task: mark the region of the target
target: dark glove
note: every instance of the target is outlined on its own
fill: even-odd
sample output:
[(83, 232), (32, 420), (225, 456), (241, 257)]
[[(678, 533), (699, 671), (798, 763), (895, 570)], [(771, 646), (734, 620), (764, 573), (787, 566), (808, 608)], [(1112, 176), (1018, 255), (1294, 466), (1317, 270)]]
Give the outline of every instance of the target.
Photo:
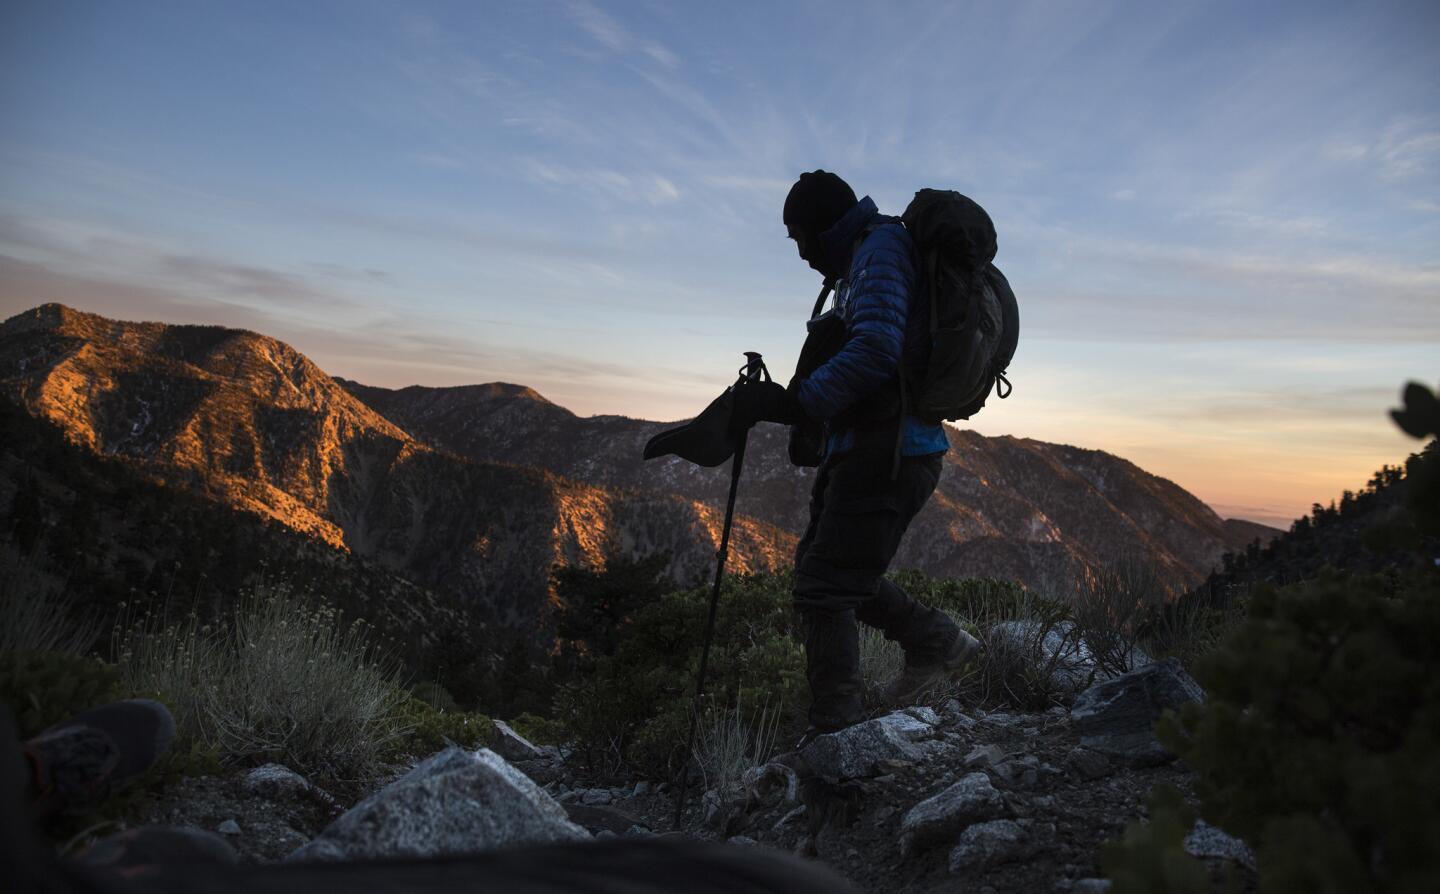
[(792, 424), (806, 417), (795, 395), (776, 382), (757, 382), (738, 383), (734, 388), (731, 415), (731, 430), (736, 432), (748, 430), (761, 420), (786, 424)]

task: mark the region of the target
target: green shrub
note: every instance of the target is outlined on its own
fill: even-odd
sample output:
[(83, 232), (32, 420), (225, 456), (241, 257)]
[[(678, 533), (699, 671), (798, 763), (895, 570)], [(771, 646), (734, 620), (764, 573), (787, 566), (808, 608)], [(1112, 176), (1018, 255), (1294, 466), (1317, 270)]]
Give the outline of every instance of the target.
[(999, 620), (1009, 620), (1030, 616), (1037, 598), (1017, 582), (997, 579), (936, 579), (914, 570), (904, 570), (893, 573), (891, 577), (908, 594), (927, 605), (945, 610), (954, 618), (967, 619), (979, 628)]
[[(679, 765), (690, 723), (694, 675), (698, 663), (709, 598), (708, 588), (668, 593), (641, 606), (616, 630), (613, 654), (598, 658), (586, 673), (559, 686), (554, 702), (555, 738), (575, 747), (592, 765), (610, 773), (628, 767), (653, 776), (670, 775)], [(724, 715), (723, 706), (744, 705), (743, 715), (727, 729), (745, 729), (752, 738), (760, 732), (762, 708), (779, 719), (780, 736), (788, 735), (808, 701), (803, 649), (796, 635), (797, 618), (791, 607), (791, 574), (783, 573), (731, 577), (725, 584), (708, 671), (703, 726)], [(1005, 619), (1038, 622), (1040, 634), (1018, 648), (997, 647), (986, 652), (983, 664), (961, 682), (959, 694), (975, 702), (1025, 707), (1053, 704), (1057, 698), (1052, 670), (1056, 660), (1041, 647), (1045, 633), (1071, 620), (1069, 606), (1058, 600), (1041, 597), (1012, 582), (993, 580), (936, 580), (911, 570), (892, 575), (896, 582), (919, 601), (946, 611), (967, 631), (984, 639), (990, 626)], [(862, 627), (862, 667), (870, 708), (880, 708), (879, 690), (903, 665), (903, 653), (880, 635)]]
[(453, 711), (458, 710), (458, 704), (447, 688), (437, 681), (424, 681), (410, 685), (408, 694), (438, 711)]
[(29, 738), (49, 726), (85, 710), (125, 697), (117, 668), (94, 657), (84, 657), (64, 652), (33, 652), (9, 651), (0, 654), (0, 700), (12, 710), (20, 735)]
[[(1129, 826), (1120, 840), (1106, 843), (1102, 849), (1101, 865), (1112, 882), (1112, 894), (1151, 894), (1158, 891), (1173, 894), (1212, 894), (1215, 888), (1204, 863), (1188, 854), (1184, 848), (1184, 840), (1194, 824), (1195, 815), (1178, 790), (1163, 784), (1152, 791), (1148, 800), (1150, 821), (1145, 824), (1136, 823)], [(1238, 890), (1238, 881), (1231, 872), (1224, 890)]]
[[(689, 727), (694, 678), (700, 655), (709, 599), (708, 588), (669, 593), (636, 611), (619, 636), (614, 654), (598, 660), (591, 674), (561, 686), (556, 697), (556, 718), (565, 729), (565, 737), (592, 765), (611, 772), (628, 764), (655, 777), (667, 776), (680, 764)], [(789, 575), (747, 575), (728, 578), (722, 595), (707, 674), (706, 703), (725, 705), (740, 702), (750, 714), (742, 722), (753, 729), (763, 705), (776, 712), (802, 704), (805, 689), (802, 650), (793, 637)]]
[[(1248, 841), (1256, 850), (1261, 892), (1434, 891), (1440, 876), (1440, 740), (1440, 572), (1423, 538), (1440, 533), (1440, 449), (1434, 441), (1406, 463), (1408, 517), (1383, 521), (1366, 534), (1419, 549), (1420, 566), (1356, 576), (1325, 569), (1318, 577), (1279, 589), (1264, 585), (1252, 589), (1246, 618), (1229, 629), (1217, 647), (1194, 662), (1195, 677), (1208, 690), (1205, 701), (1165, 715), (1156, 728), (1162, 742), (1197, 771), (1202, 814), (1207, 821)], [(1132, 827), (1123, 844), (1108, 851), (1107, 872), (1116, 880), (1142, 878), (1167, 844)], [(1405, 391), (1406, 408), (1391, 414), (1406, 432), (1418, 438), (1440, 433), (1440, 403), (1429, 389), (1412, 382)], [(1190, 891), (1151, 873), (1146, 891)]]
[[(1423, 571), (1349, 577), (1335, 572), (1280, 589), (1261, 585), (1253, 591), (1247, 618), (1232, 629), (1218, 648), (1196, 661), (1195, 675), (1208, 692), (1205, 701), (1163, 718), (1157, 729), (1163, 743), (1195, 768), (1203, 818), (1256, 847), (1261, 891), (1430, 891), (1440, 872), (1434, 842), (1440, 839), (1440, 575)], [(1128, 848), (1113, 853), (1107, 869), (1117, 880), (1158, 859), (1155, 840), (1148, 849), (1131, 839)], [(1187, 891), (1155, 884), (1146, 890)]]
[[(1323, 878), (1370, 879), (1361, 889), (1409, 890), (1440, 871), (1433, 843), (1440, 839), (1440, 578), (1433, 574), (1353, 576), (1332, 573), (1282, 589), (1260, 587), (1253, 593), (1249, 616), (1220, 647), (1197, 663), (1197, 677), (1207, 689), (1207, 701), (1161, 724), (1162, 740), (1197, 770), (1205, 819), (1257, 845), (1264, 886), (1277, 890), (1320, 883)], [(1291, 849), (1305, 847), (1308, 860)]]
[(396, 717), (397, 728), (402, 732), (387, 743), (383, 753), (386, 758), (395, 759), (410, 756), (427, 756), (443, 749), (452, 744), (471, 749), (486, 745), (490, 740), (493, 728), (490, 720), (482, 714), (437, 708), (413, 696), (404, 700), (399, 706)]
[(517, 733), (535, 745), (558, 745), (563, 743), (565, 739), (564, 726), (557, 721), (526, 712), (516, 716), (508, 722)]

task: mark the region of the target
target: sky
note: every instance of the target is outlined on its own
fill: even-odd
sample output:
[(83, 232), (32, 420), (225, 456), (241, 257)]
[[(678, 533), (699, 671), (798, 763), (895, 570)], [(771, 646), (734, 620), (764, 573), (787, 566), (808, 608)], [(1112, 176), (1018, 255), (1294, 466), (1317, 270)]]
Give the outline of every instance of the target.
[(780, 207), (798, 173), (824, 167), (896, 215), (919, 187), (956, 188), (986, 207), (998, 227), (999, 264), (1019, 296), (1023, 332), (1010, 375), (1016, 390), (962, 426), (1110, 451), (1187, 488), (1222, 514), (1281, 525), (1418, 449), (1385, 416), (1406, 380), (1440, 381), (1440, 7), (1430, 2), (778, 2), (270, 2), (9, 0), (0, 6), (0, 318), (51, 300), (114, 317), (247, 327), (292, 343), (328, 372), (383, 386), (518, 382), (579, 413), (687, 419), (731, 381), (746, 349), (762, 351), (776, 379), (789, 378), (819, 282), (786, 241)]

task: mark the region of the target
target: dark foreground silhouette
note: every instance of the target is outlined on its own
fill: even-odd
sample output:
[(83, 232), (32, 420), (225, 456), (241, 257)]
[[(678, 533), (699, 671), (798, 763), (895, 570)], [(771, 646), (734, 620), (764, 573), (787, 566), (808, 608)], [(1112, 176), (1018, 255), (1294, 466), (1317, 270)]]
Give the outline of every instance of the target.
[[(61, 860), (35, 824), (38, 814), (66, 809), (67, 796), (100, 795), (140, 772), (163, 751), (156, 743), (168, 744), (168, 735), (147, 728), (142, 735), (128, 737), (71, 720), (22, 745), (8, 710), (0, 709), (0, 766), (12, 769), (0, 774), (0, 863), (9, 890), (20, 892), (244, 892), (248, 893), (345, 890), (351, 892), (519, 892), (523, 894), (667, 892), (790, 892), (822, 894), (855, 890), (826, 868), (774, 851), (692, 841), (640, 839), (516, 848), (462, 856), (270, 865), (240, 865), (226, 842), (206, 832), (149, 826), (106, 837), (73, 859)], [(101, 715), (97, 724), (142, 715), (135, 710)], [(36, 742), (57, 729), (71, 733), (42, 744)]]

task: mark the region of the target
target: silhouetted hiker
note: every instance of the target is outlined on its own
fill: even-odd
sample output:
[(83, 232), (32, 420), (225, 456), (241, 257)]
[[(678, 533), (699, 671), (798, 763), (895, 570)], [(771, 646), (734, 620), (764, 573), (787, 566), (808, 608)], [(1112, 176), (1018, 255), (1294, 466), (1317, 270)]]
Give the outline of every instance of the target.
[(297, 891), (337, 891), (400, 894), (452, 894), (483, 891), (534, 894), (579, 891), (607, 894), (667, 894), (677, 891), (718, 894), (841, 894), (855, 889), (826, 867), (765, 848), (657, 838), (625, 838), (602, 842), (522, 846), (465, 855), (243, 866), (227, 842), (202, 830), (146, 826), (107, 836), (72, 859), (62, 860), (37, 831), (33, 820), (61, 811), (90, 809), (117, 787), (140, 775), (164, 754), (174, 734), (174, 722), (162, 704), (133, 699), (86, 711), (21, 743), (9, 710), (0, 705), (0, 800), (0, 866), (7, 889), (18, 893), (119, 894), (123, 892), (192, 892), (196, 894), (286, 894)]
[[(801, 258), (825, 278), (794, 378), (787, 389), (771, 382), (735, 390), (733, 415), (741, 427), (765, 420), (792, 424), (791, 459), (799, 465), (819, 465), (812, 491), (809, 523), (796, 549), (794, 602), (801, 615), (812, 701), (806, 738), (841, 729), (862, 719), (858, 621), (879, 629), (905, 650), (905, 671), (889, 692), (892, 701), (904, 701), (972, 659), (980, 645), (941, 611), (921, 605), (884, 576), (908, 525), (937, 486), (948, 444), (943, 428), (902, 412), (902, 359), (907, 370), (923, 370), (930, 353), (928, 296), (918, 285), (914, 242), (899, 219), (881, 214), (869, 196), (858, 200), (850, 186), (834, 173), (819, 170), (801, 175), (786, 199), (782, 218)], [(833, 290), (834, 309), (820, 314), (827, 295)]]

